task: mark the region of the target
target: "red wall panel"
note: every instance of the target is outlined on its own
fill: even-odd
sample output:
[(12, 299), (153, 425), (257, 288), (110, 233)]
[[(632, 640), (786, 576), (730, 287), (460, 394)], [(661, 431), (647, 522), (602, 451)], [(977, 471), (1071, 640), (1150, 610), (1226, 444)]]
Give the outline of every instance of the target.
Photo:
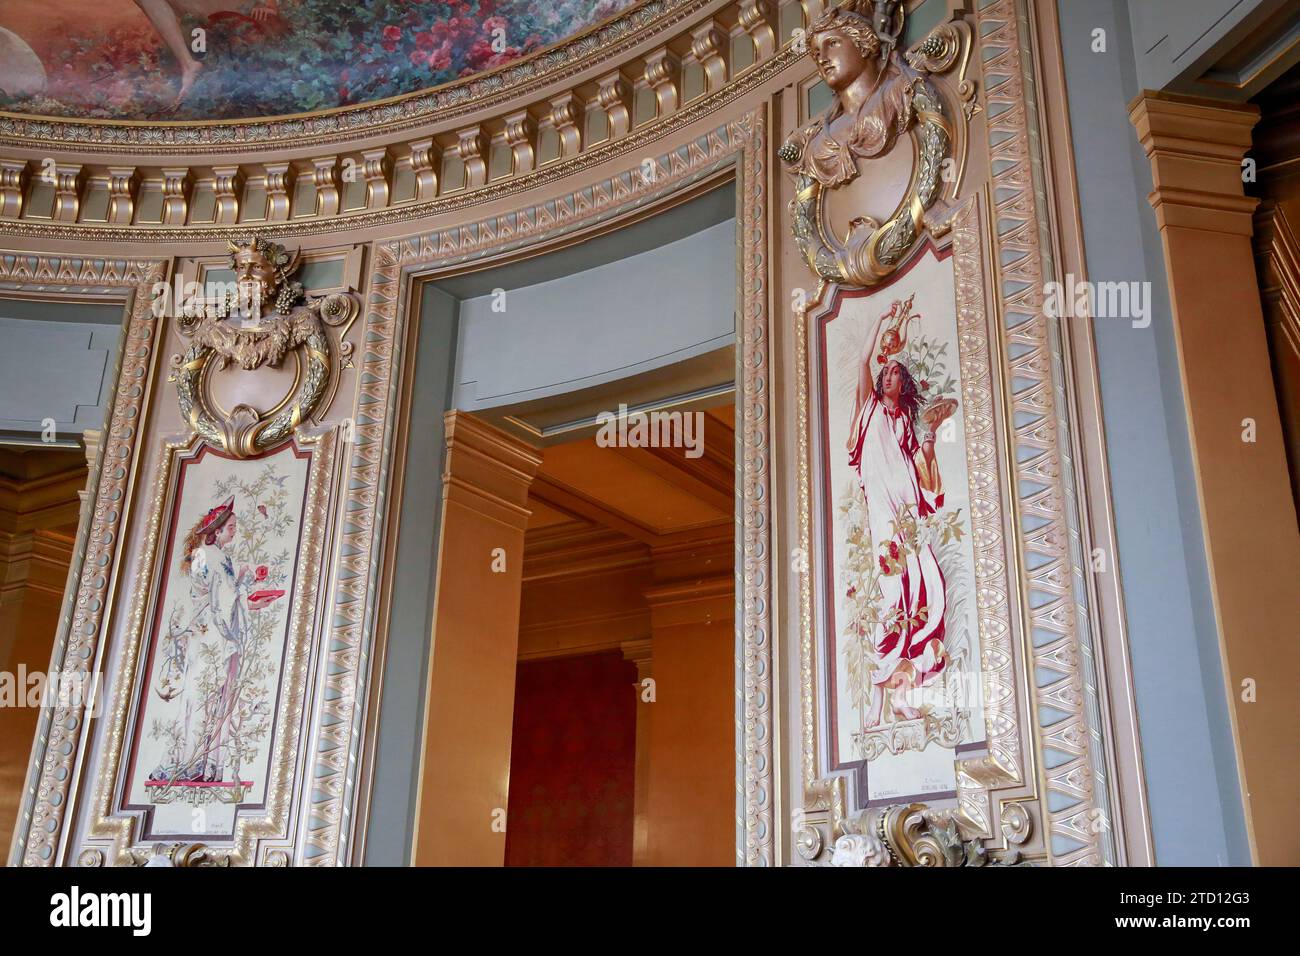
[(517, 670), (505, 856), (507, 866), (628, 866), (632, 865), (636, 718), (636, 666), (612, 651), (607, 653), (520, 663)]

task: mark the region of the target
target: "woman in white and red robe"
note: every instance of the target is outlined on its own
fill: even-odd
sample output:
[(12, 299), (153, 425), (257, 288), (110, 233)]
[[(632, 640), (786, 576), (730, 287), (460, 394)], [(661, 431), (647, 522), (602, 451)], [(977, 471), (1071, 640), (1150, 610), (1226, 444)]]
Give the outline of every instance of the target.
[(943, 491), (934, 453), (934, 434), (926, 432), (918, 441), (917, 422), (922, 397), (906, 366), (888, 355), (902, 346), (896, 328), (880, 334), (886, 320), (897, 318), (895, 309), (880, 319), (863, 355), (849, 441), (849, 464), (856, 470), (868, 510), (868, 528), (878, 564), (883, 620), (868, 637), (875, 652), (871, 702), (864, 726), (873, 727), (890, 720), (919, 718), (915, 691), (931, 682), (945, 668), (945, 579), (929, 543), (912, 546), (902, 527), (921, 520), (943, 506)]

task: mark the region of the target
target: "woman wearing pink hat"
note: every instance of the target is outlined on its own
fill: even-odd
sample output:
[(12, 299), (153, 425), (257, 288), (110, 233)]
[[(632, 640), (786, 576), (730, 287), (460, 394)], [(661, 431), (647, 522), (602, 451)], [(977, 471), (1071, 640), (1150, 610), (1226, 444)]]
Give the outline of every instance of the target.
[[(238, 527), (234, 496), (206, 512), (186, 535), (180, 570), (190, 578), (190, 619), (187, 625), (175, 614), (165, 644), (167, 654), (160, 669), (157, 692), (165, 699), (181, 698), (180, 735), (172, 739), (167, 760), (150, 773), (150, 779), (185, 784), (222, 782), (226, 779), (226, 761), (230, 758), (229, 723), (237, 709), (245, 638), (249, 631), (249, 614), (264, 608), (283, 595), (281, 591), (254, 591), (267, 575), (266, 568), (235, 567), (228, 551)], [(205, 659), (223, 662), (216, 671), (202, 665)]]

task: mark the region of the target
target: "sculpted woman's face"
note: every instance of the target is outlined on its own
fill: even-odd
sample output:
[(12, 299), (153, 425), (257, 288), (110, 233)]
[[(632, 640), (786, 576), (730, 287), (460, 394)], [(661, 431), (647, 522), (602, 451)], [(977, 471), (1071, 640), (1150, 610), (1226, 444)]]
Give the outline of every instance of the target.
[(832, 28), (818, 33), (812, 39), (812, 52), (822, 78), (832, 90), (837, 92), (847, 87), (868, 68), (868, 62), (851, 38), (840, 30)]

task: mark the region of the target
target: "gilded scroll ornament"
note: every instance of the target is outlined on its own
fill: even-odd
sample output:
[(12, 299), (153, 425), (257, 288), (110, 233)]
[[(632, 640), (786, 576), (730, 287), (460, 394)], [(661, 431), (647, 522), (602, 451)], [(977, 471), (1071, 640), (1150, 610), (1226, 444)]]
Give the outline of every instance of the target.
[(181, 844), (183, 843), (165, 844), (158, 843), (148, 850), (140, 849), (132, 851), (132, 860), (136, 866), (151, 867), (229, 867), (228, 857), (211, 854), (207, 845), (200, 843)]
[(817, 827), (809, 825), (802, 825), (795, 831), (794, 840), (796, 851), (804, 861), (813, 861), (821, 854), (824, 848), (824, 842), (821, 832)]
[[(221, 294), (213, 301), (186, 304), (178, 320), (180, 333), (190, 339), (191, 345), (178, 362), (175, 379), (180, 411), (192, 428), (206, 440), (239, 457), (247, 457), (280, 442), (311, 416), (327, 388), (334, 369), (335, 349), (325, 327), (346, 327), (359, 315), (360, 303), (352, 293), (342, 292), (305, 299), (302, 285), (292, 279), (300, 264), (298, 255), (287, 252), (283, 246), (257, 236), (238, 242), (228, 241), (231, 267), (236, 274), (235, 291)], [(234, 364), (248, 372), (266, 366), (278, 368), (290, 353), (299, 355), (299, 372), (292, 395), (265, 413), (244, 402), (225, 413), (209, 396), (207, 386), (210, 375)], [(339, 353), (346, 356), (351, 346), (340, 337)], [(274, 309), (268, 317), (262, 310), (268, 305)]]
[[(813, 21), (802, 40), (835, 99), (826, 112), (792, 135), (778, 153), (796, 180), (797, 192), (791, 204), (794, 237), (811, 269), (822, 280), (858, 286), (877, 285), (901, 264), (926, 231), (938, 236), (947, 230), (941, 196), (952, 156), (954, 134), (940, 96), (926, 74), (945, 72), (964, 59), (968, 36), (954, 24), (941, 25), (903, 56), (896, 50), (905, 14), (900, 3), (848, 0)], [(830, 228), (824, 209), (828, 194), (854, 181), (861, 174), (860, 161), (880, 159), (894, 151), (903, 135), (912, 136), (915, 152), (909, 189), (889, 219), (882, 223), (866, 215), (855, 215), (842, 239)]]
[(862, 867), (969, 867), (1022, 865), (1018, 851), (1013, 847), (1004, 851), (988, 851), (980, 840), (964, 837), (950, 812), (931, 810), (922, 804), (912, 803), (862, 812), (849, 820), (846, 827), (848, 831), (836, 840), (830, 862), (832, 866)]

